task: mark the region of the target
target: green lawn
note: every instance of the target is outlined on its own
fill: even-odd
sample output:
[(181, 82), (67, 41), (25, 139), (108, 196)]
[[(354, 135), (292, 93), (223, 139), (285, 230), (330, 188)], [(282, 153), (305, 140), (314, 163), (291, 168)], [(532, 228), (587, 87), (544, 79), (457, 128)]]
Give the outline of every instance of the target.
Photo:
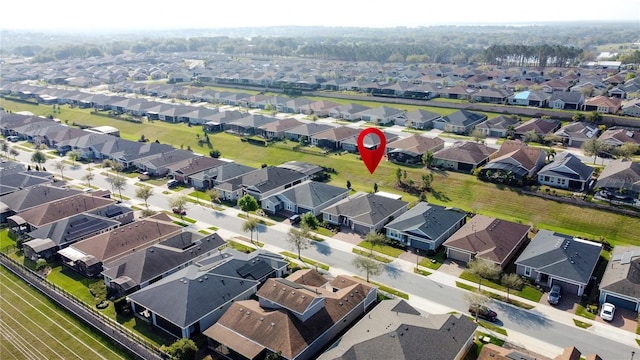
[[(460, 208), (469, 211), (473, 209), (481, 214), (537, 226), (575, 236), (591, 239), (604, 237), (608, 242), (640, 245), (640, 219), (599, 210), (584, 208), (524, 195), (519, 190), (480, 181), (476, 178), (467, 174), (434, 171), (433, 191), (427, 194), (428, 201), (435, 204)], [(252, 167), (260, 167), (263, 163), (275, 165), (294, 160), (320, 165), (330, 164), (339, 172), (331, 176), (330, 184), (342, 187), (349, 180), (355, 190), (368, 191), (377, 183), (379, 190), (397, 193), (395, 171), (399, 167), (407, 171), (408, 177), (418, 183), (425, 170), (421, 168), (401, 166), (383, 160), (374, 175), (370, 174), (355, 154), (322, 154), (288, 150), (277, 146), (260, 147), (242, 142), (238, 137), (224, 133), (209, 134), (213, 149), (221, 150), (222, 156)], [(190, 146), (194, 151), (207, 154), (209, 149), (206, 145), (198, 146), (196, 134), (203, 134), (200, 127), (156, 121), (149, 123), (139, 124), (102, 116), (96, 116), (83, 109), (63, 107), (57, 118), (94, 126), (107, 125), (118, 127), (124, 139), (136, 140), (143, 134), (150, 139), (173, 145), (177, 148)], [(28, 110), (38, 115), (49, 115), (51, 107), (25, 104), (2, 99), (0, 103), (5, 109), (15, 111)], [(415, 196), (403, 194), (403, 200), (410, 202), (418, 200)], [(452, 109), (433, 108), (434, 112), (453, 112)], [(379, 103), (370, 103), (369, 106), (379, 106)]]
[[(510, 290), (510, 294), (517, 296), (536, 302), (540, 300), (543, 294), (542, 292), (529, 285), (525, 285), (520, 291)], [(507, 292), (506, 288), (500, 284), (484, 279), (482, 279), (481, 287), (486, 287), (502, 291)], [(465, 270), (460, 276), (461, 279), (467, 280), (476, 283), (478, 282), (478, 277), (470, 272)], [(477, 286), (474, 288), (477, 289)]]
[[(409, 295), (408, 294), (403, 292), (387, 286), (377, 282), (370, 280), (369, 283), (376, 285), (379, 289), (380, 290), (385, 292), (396, 296), (407, 300), (409, 299)], [(359, 276), (354, 276), (357, 278), (362, 280), (366, 280), (365, 279)]]
[[(400, 255), (404, 253), (404, 250), (400, 249), (387, 245), (376, 245), (373, 247), (373, 251), (376, 252), (390, 256), (396, 258), (400, 256)], [(359, 248), (360, 247), (371, 250), (371, 243), (367, 241), (363, 241), (358, 244)]]
[(313, 267), (317, 267), (327, 271), (331, 268), (327, 265), (320, 262), (318, 262), (309, 258), (303, 257), (299, 259), (297, 255), (293, 253), (285, 251), (280, 252), (280, 254), (288, 258), (300, 260), (305, 263)]
[(36, 291), (4, 268), (0, 266), (0, 297), (2, 304), (2, 321), (6, 328), (14, 329), (13, 336), (3, 337), (2, 354), (8, 358), (77, 358), (128, 359), (133, 357), (119, 350), (104, 337), (92, 328), (60, 308), (43, 295)]
[[(353, 247), (352, 252), (356, 254), (368, 257), (371, 257), (371, 254), (369, 250), (362, 250), (358, 248), (354, 248)], [(394, 260), (389, 259), (386, 257), (380, 256), (374, 253), (372, 257), (374, 259), (382, 263), (386, 264), (391, 262)]]
[(81, 275), (74, 271), (59, 264), (57, 265), (54, 264), (47, 278), (48, 281), (62, 288), (76, 297), (89, 306), (94, 306), (94, 297), (89, 291), (89, 286), (94, 283), (103, 280), (99, 279), (89, 279)]

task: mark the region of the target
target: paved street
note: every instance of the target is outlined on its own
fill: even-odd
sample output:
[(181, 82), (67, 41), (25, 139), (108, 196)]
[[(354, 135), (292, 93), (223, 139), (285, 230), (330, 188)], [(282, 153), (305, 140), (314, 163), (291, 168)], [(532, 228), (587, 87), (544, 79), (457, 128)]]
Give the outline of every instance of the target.
[[(542, 304), (535, 304), (535, 309), (528, 311), (502, 302), (494, 302), (490, 305), (499, 313), (499, 324), (507, 330), (509, 342), (552, 358), (561, 353), (563, 347), (574, 345), (584, 354), (598, 353), (603, 359), (628, 359), (632, 351), (638, 350), (635, 333), (622, 330), (602, 322), (590, 321), (594, 325), (586, 329), (577, 328), (572, 322), (576, 315)], [(414, 260), (397, 259), (386, 265), (382, 274), (371, 279), (410, 294), (410, 302), (417, 307), (431, 313), (443, 313), (454, 311), (466, 313), (466, 304), (462, 296), (465, 291), (456, 287), (455, 282), (466, 282), (440, 270), (427, 277), (413, 274)], [(333, 275), (342, 274), (359, 274), (351, 262), (354, 256), (352, 252), (353, 244), (333, 238), (325, 238), (324, 242), (314, 242), (310, 248), (302, 251), (302, 255), (329, 265)], [(190, 203), (187, 211), (188, 217), (197, 220), (194, 229), (203, 229), (213, 225), (219, 228), (219, 234), (225, 239), (240, 236), (248, 236), (241, 229), (243, 220), (237, 216), (239, 209), (229, 208), (219, 211)], [(271, 226), (261, 226), (257, 238), (265, 244), (265, 249), (276, 252), (284, 250), (291, 251), (285, 236), (290, 227), (282, 222)], [(166, 187), (155, 187), (154, 194), (148, 201), (152, 210), (169, 209), (168, 200), (173, 193), (166, 195), (161, 192), (167, 191)], [(130, 198), (126, 203), (139, 206), (142, 201), (135, 199), (135, 183), (139, 181), (134, 178), (127, 178), (127, 186), (121, 193)], [(85, 165), (79, 165), (74, 167), (68, 166), (63, 176), (75, 179), (72, 184), (80, 184), (79, 179), (86, 174)], [(105, 169), (94, 169), (95, 178), (91, 184), (111, 191), (111, 186), (105, 176), (98, 174)], [(19, 160), (29, 163), (31, 154), (20, 149)], [(45, 165), (49, 171), (54, 172), (53, 160), (49, 159)], [(522, 302), (530, 302), (521, 298)]]

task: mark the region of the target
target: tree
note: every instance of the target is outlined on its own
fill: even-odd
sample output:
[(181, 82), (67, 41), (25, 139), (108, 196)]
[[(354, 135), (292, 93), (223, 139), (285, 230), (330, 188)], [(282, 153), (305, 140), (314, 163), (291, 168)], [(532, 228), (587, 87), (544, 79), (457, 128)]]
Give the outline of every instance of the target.
[(42, 151), (38, 150), (32, 154), (31, 159), (32, 162), (38, 164), (42, 164), (46, 162), (46, 156)]
[(402, 172), (401, 168), (398, 167), (396, 170), (395, 174), (396, 180), (398, 185), (402, 184)]
[(538, 142), (539, 140), (539, 135), (533, 130), (532, 130), (525, 133), (522, 140), (526, 143), (533, 142)]
[(175, 195), (169, 199), (169, 206), (178, 213), (180, 214), (181, 219), (183, 218), (183, 214), (186, 209), (189, 202), (189, 198), (185, 195), (177, 194)]
[(78, 151), (75, 150), (67, 152), (67, 156), (72, 160), (72, 164), (75, 166), (76, 161), (78, 161), (81, 157), (81, 153)]
[(2, 146), (2, 152), (4, 152), (6, 157), (8, 157), (8, 155), (10, 148), (8, 144), (9, 143), (3, 142), (1, 146)]
[(13, 148), (12, 147), (9, 151), (9, 153), (14, 159), (15, 160), (20, 153), (17, 149)]
[(581, 112), (577, 112), (573, 115), (572, 120), (575, 121), (583, 121), (585, 118), (584, 114)]
[(369, 282), (370, 276), (376, 276), (380, 274), (382, 270), (382, 264), (374, 259), (373, 258), (359, 255), (352, 260), (352, 263), (358, 270), (363, 271), (366, 275), (366, 281)]
[(480, 142), (484, 142), (484, 139), (486, 139), (487, 135), (482, 131), (478, 129), (474, 129), (471, 133), (471, 137), (473, 138), (475, 142), (480, 143)]
[(198, 350), (197, 346), (193, 340), (184, 338), (182, 338), (177, 340), (169, 346), (163, 345), (160, 347), (161, 351), (169, 355), (170, 359), (181, 360), (193, 360)]
[(596, 123), (596, 124), (601, 122), (602, 120), (602, 113), (601, 113), (596, 110), (593, 111), (592, 111), (587, 115), (587, 119), (589, 122)]
[(122, 171), (124, 167), (121, 163), (113, 161), (112, 160), (111, 170), (112, 170), (116, 172), (120, 172)]
[(631, 142), (627, 142), (620, 146), (616, 149), (616, 153), (620, 156), (624, 158), (629, 159), (634, 155), (640, 152), (640, 144), (633, 143)]
[(593, 156), (594, 158), (594, 164), (596, 163), (597, 157), (604, 149), (605, 148), (604, 144), (601, 140), (597, 139), (593, 138), (595, 139), (590, 139), (585, 141), (582, 145), (581, 147), (583, 151), (586, 156)]
[(346, 185), (347, 189), (351, 189), (352, 184), (351, 184), (350, 180), (347, 180)]
[[(486, 305), (490, 299), (485, 296), (481, 294), (473, 292), (467, 292), (463, 294), (463, 298), (467, 304), (470, 309), (472, 306), (476, 306), (480, 307)], [(475, 319), (475, 322), (478, 322), (478, 311), (476, 311), (474, 315)]]
[(468, 270), (470, 272), (478, 277), (478, 291), (481, 287), (482, 278), (490, 280), (497, 279), (500, 273), (501, 269), (495, 264), (486, 260), (480, 258), (476, 258), (467, 264)]
[(375, 232), (371, 232), (366, 235), (364, 239), (365, 241), (370, 243), (371, 245), (371, 256), (373, 253), (373, 248), (376, 246), (381, 246), (387, 243), (387, 238), (383, 234)]
[(511, 288), (512, 289), (520, 289), (522, 286), (524, 282), (520, 276), (518, 274), (514, 273), (509, 273), (511, 274), (503, 274), (501, 278), (501, 284), (507, 288), (507, 302), (509, 302), (509, 297)]
[(153, 188), (149, 186), (145, 185), (144, 185), (137, 187), (136, 192), (135, 190), (136, 197), (143, 200), (145, 204), (145, 206), (148, 211), (149, 208), (147, 200), (153, 195)]
[(61, 179), (64, 180), (63, 172), (66, 168), (66, 166), (63, 161), (58, 161), (54, 163), (54, 167), (55, 169), (60, 171), (61, 175)]
[(87, 181), (88, 186), (91, 187), (91, 182), (95, 177), (95, 176), (89, 169), (87, 173), (87, 174), (84, 175), (83, 178), (86, 182)]
[(434, 175), (433, 177), (433, 173), (428, 173), (430, 174), (421, 174), (422, 188), (423, 191), (429, 190), (433, 181)]
[(256, 199), (252, 196), (248, 194), (247, 194), (242, 197), (238, 199), (238, 205), (243, 212), (244, 210), (247, 216), (247, 218), (250, 211), (256, 211), (259, 207), (259, 206)]
[(109, 179), (110, 180), (113, 191), (118, 191), (121, 201), (122, 199), (121, 190), (123, 190), (126, 186), (126, 178), (121, 176), (110, 176)]
[(259, 220), (256, 218), (251, 217), (246, 220), (242, 225), (242, 230), (245, 232), (250, 232), (251, 239), (250, 237), (250, 239), (253, 244), (253, 232), (257, 230), (259, 225)]
[(374, 193), (378, 192), (378, 184), (376, 183), (374, 183), (373, 190)]
[(301, 226), (304, 227), (308, 228), (310, 230), (315, 230), (319, 225), (319, 221), (317, 217), (311, 212), (307, 212), (303, 214), (302, 213), (300, 220)]
[(210, 198), (211, 202), (218, 202), (219, 200), (219, 193), (217, 190), (213, 189), (209, 189), (206, 191), (206, 195)]
[(428, 168), (431, 168), (433, 165), (435, 159), (434, 156), (433, 152), (429, 151), (427, 151), (422, 157), (423, 164)]
[(293, 228), (290, 229), (287, 236), (287, 241), (290, 245), (293, 250), (297, 250), (298, 255), (298, 259), (301, 259), (301, 250), (307, 249), (310, 245), (309, 235), (309, 229), (303, 225), (300, 230)]

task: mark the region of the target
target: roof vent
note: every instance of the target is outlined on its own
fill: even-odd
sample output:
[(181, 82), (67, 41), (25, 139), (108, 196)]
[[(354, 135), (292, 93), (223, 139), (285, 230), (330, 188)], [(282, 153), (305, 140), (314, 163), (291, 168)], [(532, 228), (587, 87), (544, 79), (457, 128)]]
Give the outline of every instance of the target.
[(260, 321), (264, 321), (264, 317), (260, 317), (259, 320)]
[(274, 327), (275, 325), (275, 324), (273, 321), (270, 325), (270, 326)]

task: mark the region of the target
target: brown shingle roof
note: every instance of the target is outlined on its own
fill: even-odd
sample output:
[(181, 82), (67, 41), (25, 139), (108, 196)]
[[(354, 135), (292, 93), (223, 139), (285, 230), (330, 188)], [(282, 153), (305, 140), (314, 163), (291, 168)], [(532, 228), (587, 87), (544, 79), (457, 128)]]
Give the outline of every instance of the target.
[(116, 200), (85, 194), (77, 194), (77, 195), (47, 203), (30, 209), (19, 214), (20, 217), (30, 224), (37, 227), (84, 212), (114, 204)]
[(527, 236), (530, 226), (497, 219), (481, 215), (476, 215), (445, 242), (443, 246), (462, 250), (474, 254), (478, 257), (500, 264), (507, 260), (514, 250), (523, 243), (523, 239)]
[(395, 141), (387, 145), (387, 148), (391, 150), (394, 149), (401, 149), (417, 154), (423, 154), (429, 151), (434, 152), (439, 150), (444, 147), (444, 140), (438, 137), (432, 138), (415, 134), (406, 137)]
[(169, 222), (160, 221), (148, 219), (144, 219), (92, 237), (73, 244), (72, 247), (88, 255), (92, 255), (97, 259), (103, 262), (112, 261), (137, 250), (141, 250), (151, 245), (159, 242), (182, 231), (182, 227)]
[(544, 151), (538, 148), (530, 147), (524, 143), (519, 141), (507, 141), (502, 144), (500, 149), (494, 155), (491, 161), (497, 161), (508, 158), (512, 158), (519, 162), (523, 167), (529, 171), (535, 167), (541, 155)]

